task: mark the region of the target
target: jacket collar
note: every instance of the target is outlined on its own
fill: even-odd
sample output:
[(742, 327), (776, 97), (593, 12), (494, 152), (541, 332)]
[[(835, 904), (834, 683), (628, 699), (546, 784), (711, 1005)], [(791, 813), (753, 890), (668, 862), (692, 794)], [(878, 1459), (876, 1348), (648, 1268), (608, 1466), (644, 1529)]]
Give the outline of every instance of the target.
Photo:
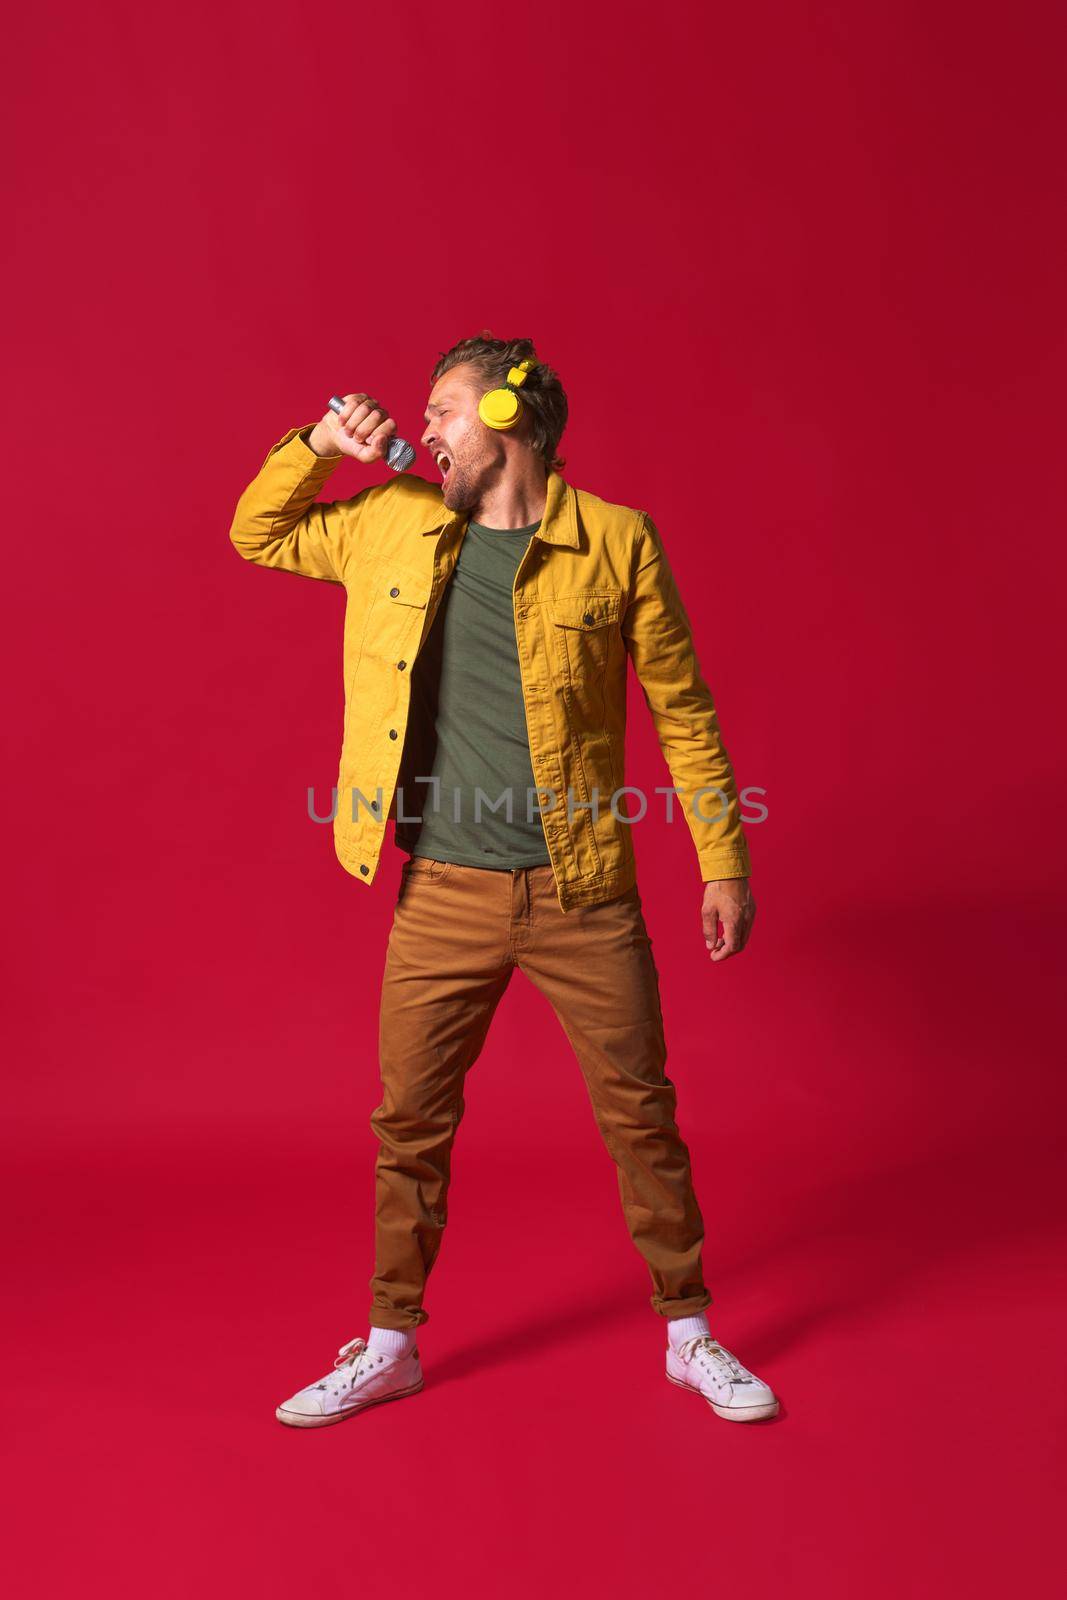
[[(550, 544), (564, 545), (577, 548), (580, 542), (577, 521), (576, 492), (556, 470), (550, 470), (547, 477), (545, 506), (540, 526), (534, 536)], [(469, 513), (463, 512), (449, 515), (442, 502), (433, 521), (420, 530), (425, 534), (436, 532), (444, 526), (466, 525), (469, 520)]]

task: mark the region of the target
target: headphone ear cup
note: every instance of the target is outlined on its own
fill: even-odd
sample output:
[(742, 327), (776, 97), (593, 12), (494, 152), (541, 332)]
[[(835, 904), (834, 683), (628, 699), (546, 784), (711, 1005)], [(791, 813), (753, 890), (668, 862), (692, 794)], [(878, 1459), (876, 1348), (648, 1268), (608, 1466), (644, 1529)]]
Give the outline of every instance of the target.
[(516, 393), (509, 388), (498, 388), (484, 394), (479, 401), (478, 411), (480, 418), (486, 426), (499, 431), (509, 430), (518, 423), (521, 413), (521, 405)]

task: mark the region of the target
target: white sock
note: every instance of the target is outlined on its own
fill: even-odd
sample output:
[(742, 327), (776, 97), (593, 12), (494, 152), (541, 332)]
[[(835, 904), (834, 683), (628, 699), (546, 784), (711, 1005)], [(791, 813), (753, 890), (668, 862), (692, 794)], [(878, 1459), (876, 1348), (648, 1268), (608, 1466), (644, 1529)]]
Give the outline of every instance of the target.
[(676, 1349), (686, 1339), (696, 1335), (710, 1336), (710, 1327), (706, 1316), (702, 1313), (694, 1316), (668, 1320), (668, 1338), (671, 1348)]
[(415, 1331), (410, 1329), (402, 1330), (395, 1330), (371, 1326), (367, 1343), (369, 1351), (387, 1355), (395, 1358), (407, 1356), (415, 1345), (416, 1339)]

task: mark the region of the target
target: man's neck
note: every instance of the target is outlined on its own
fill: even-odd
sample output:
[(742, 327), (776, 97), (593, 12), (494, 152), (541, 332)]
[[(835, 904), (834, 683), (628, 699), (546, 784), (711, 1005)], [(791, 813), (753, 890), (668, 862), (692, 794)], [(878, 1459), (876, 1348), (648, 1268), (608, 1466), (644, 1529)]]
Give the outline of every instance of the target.
[(470, 513), (470, 520), (487, 527), (503, 530), (524, 528), (533, 525), (543, 518), (547, 495), (547, 474), (543, 467), (532, 464), (527, 471), (509, 472), (507, 478), (486, 490)]

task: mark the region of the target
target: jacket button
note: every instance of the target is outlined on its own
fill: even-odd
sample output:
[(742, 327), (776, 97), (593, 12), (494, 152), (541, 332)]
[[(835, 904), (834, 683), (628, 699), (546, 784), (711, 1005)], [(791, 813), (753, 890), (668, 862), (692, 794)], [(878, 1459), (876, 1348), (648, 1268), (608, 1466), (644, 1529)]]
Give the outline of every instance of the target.
[(361, 864), (359, 871), (363, 875), (367, 875), (369, 872), (369, 867), (365, 864)]
[(594, 615), (590, 612), (586, 612), (583, 617), (583, 621), (588, 625), (594, 623)]
[(400, 592), (399, 587), (393, 585), (389, 592), (391, 597), (397, 597)]
[(370, 802), (370, 808), (372, 812), (377, 812), (379, 808), (379, 802), (375, 799)]
[(403, 671), (406, 667), (407, 663), (403, 659), (397, 663), (397, 669)]
[(389, 737), (394, 740), (398, 737), (397, 730), (393, 729), (389, 729)]

